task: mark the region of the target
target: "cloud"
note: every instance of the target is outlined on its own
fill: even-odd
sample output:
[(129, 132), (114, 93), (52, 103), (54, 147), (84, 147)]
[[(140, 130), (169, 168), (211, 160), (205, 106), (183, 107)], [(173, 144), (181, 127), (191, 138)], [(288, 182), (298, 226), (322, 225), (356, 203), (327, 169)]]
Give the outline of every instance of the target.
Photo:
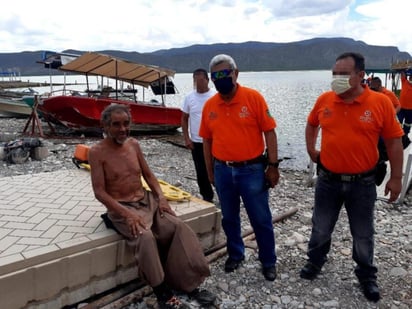
[(344, 0), (340, 1), (320, 0), (295, 0), (291, 1), (275, 0), (123, 0), (101, 2), (73, 0), (56, 5), (56, 1), (46, 0), (39, 2), (28, 0), (13, 0), (0, 10), (0, 52), (16, 52), (28, 50), (58, 50), (73, 49), (93, 51), (108, 49), (143, 52), (202, 44), (254, 41), (273, 42), (289, 42), (310, 39), (314, 37), (350, 37), (356, 40), (361, 40), (369, 44), (398, 46), (400, 50), (412, 52), (412, 43), (409, 39), (412, 34), (412, 28), (408, 27), (409, 0)]
[(296, 0), (292, 1), (288, 0), (275, 1), (267, 0), (262, 2), (263, 4), (270, 8), (274, 16), (278, 18), (286, 19), (292, 17), (300, 17), (315, 16), (319, 16), (336, 12), (345, 9), (353, 1), (349, 0), (332, 1), (328, 0), (314, 0), (310, 1), (304, 0)]

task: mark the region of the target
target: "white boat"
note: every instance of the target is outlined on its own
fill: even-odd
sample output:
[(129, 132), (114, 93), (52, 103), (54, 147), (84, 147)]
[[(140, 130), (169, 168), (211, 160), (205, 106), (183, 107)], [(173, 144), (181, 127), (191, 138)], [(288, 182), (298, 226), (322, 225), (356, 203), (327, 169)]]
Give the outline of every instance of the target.
[(0, 97), (0, 117), (5, 118), (27, 118), (32, 112), (32, 108), (19, 98), (12, 98)]

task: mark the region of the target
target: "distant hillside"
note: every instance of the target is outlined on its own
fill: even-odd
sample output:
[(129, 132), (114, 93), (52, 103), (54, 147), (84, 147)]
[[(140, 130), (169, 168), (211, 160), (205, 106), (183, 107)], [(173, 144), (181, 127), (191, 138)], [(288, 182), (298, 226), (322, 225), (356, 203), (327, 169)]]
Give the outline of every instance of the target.
[[(288, 43), (271, 43), (255, 42), (197, 45), (181, 48), (176, 48), (165, 50), (160, 50), (150, 53), (126, 52), (114, 50), (96, 51), (136, 62), (155, 65), (172, 69), (179, 73), (190, 72), (199, 67), (208, 68), (209, 61), (215, 54), (225, 53), (234, 57), (241, 71), (267, 71), (290, 70), (322, 70), (331, 68), (337, 56), (342, 53), (348, 51), (360, 52), (365, 56), (367, 68), (372, 69), (390, 68), (391, 63), (397, 60), (405, 60), (412, 59), (408, 52), (400, 52), (396, 46), (379, 46), (369, 45), (362, 42), (347, 38), (316, 38), (308, 40)], [(0, 71), (11, 68), (20, 71), (23, 76), (49, 74), (48, 69), (37, 63), (41, 56), (41, 51), (33, 52), (9, 53), (0, 53)], [(82, 54), (85, 51), (69, 50), (63, 52)]]

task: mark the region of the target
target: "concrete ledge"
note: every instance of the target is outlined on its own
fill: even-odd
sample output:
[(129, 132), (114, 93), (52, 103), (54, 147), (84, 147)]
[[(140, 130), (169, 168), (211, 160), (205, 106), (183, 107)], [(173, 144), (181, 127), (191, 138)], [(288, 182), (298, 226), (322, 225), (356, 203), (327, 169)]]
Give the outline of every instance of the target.
[(116, 257), (122, 256), (117, 252), (125, 247), (120, 244), (124, 241), (119, 240), (107, 245), (101, 246), (78, 253), (31, 267), (18, 272), (13, 273), (0, 277), (0, 296), (3, 308), (57, 308), (78, 302), (91, 296), (97, 294), (114, 287), (120, 284), (128, 282), (136, 278), (137, 270), (132, 259), (131, 254), (126, 254), (128, 257), (128, 263), (123, 259), (122, 264), (128, 264), (127, 266), (121, 266)]
[[(0, 277), (0, 296), (2, 308), (39, 309), (60, 308), (64, 306), (76, 303), (117, 286), (131, 281), (137, 278), (137, 269), (132, 252), (128, 248), (125, 240), (121, 239), (108, 244), (100, 246), (40, 264), (12, 273), (7, 274)], [(199, 235), (202, 245), (206, 243), (206, 249), (216, 244), (217, 237), (215, 231)], [(212, 216), (221, 216), (216, 214)]]
[[(50, 173), (45, 173), (5, 178), (0, 178), (0, 302), (2, 308), (13, 309), (34, 308), (38, 309), (60, 308), (83, 300), (136, 278), (137, 272), (133, 255), (128, 248), (124, 239), (114, 231), (107, 229), (99, 215), (106, 210), (94, 197), (91, 187), (89, 173), (81, 170), (72, 170)], [(192, 197), (190, 201), (170, 203), (173, 209), (197, 234), (205, 250), (215, 245), (219, 239), (221, 213), (214, 205)]]

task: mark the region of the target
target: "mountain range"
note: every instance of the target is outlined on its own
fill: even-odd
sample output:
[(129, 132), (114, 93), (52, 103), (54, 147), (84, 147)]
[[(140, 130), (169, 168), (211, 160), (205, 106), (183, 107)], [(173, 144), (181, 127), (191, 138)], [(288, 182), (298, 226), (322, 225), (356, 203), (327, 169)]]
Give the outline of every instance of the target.
[[(193, 45), (188, 47), (167, 49), (144, 53), (115, 50), (108, 50), (94, 51), (135, 62), (160, 66), (174, 70), (178, 73), (184, 73), (191, 72), (195, 69), (201, 67), (208, 69), (209, 62), (214, 55), (222, 53), (231, 55), (235, 60), (240, 71), (272, 71), (295, 70), (327, 70), (331, 68), (339, 54), (350, 51), (362, 53), (365, 57), (367, 69), (389, 69), (392, 63), (412, 59), (409, 53), (400, 51), (396, 46), (383, 46), (369, 45), (361, 41), (357, 41), (350, 38), (315, 38), (307, 40), (287, 43), (248, 42), (240, 43), (227, 43), (203, 45)], [(42, 49), (38, 51), (27, 51), (15, 53), (0, 53), (0, 73), (9, 70), (18, 71), (22, 76), (43, 75), (48, 75), (50, 71), (36, 61), (41, 60)], [(80, 54), (86, 51), (69, 49), (60, 52)]]

